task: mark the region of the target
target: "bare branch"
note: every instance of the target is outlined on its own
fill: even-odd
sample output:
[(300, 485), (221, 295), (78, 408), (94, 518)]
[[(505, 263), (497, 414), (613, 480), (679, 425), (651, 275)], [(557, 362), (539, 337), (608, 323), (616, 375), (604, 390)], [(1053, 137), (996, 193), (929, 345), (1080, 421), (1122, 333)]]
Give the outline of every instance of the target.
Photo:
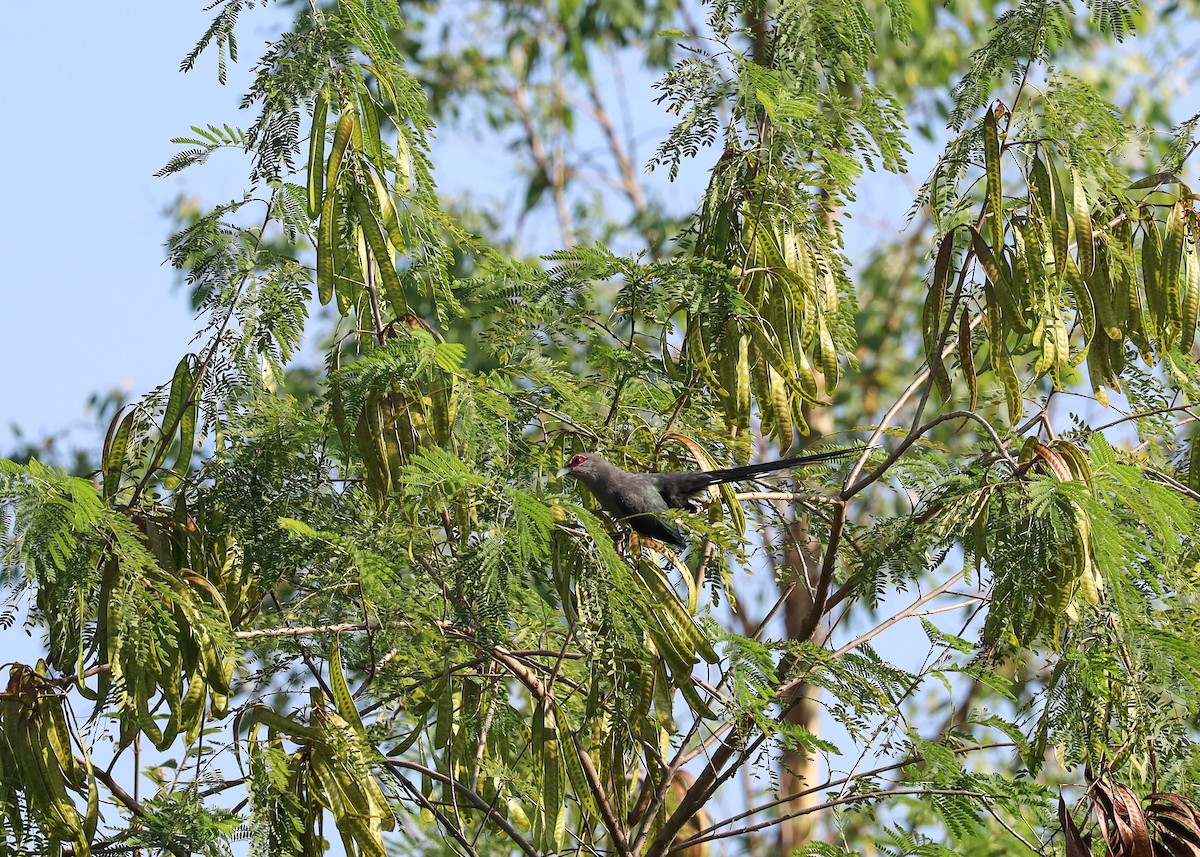
[(334, 634), (343, 632), (379, 630), (382, 626), (368, 623), (342, 623), (333, 625), (319, 626), (305, 626), (290, 628), (273, 628), (234, 632), (234, 637), (238, 639), (250, 639), (284, 637), (311, 636), (326, 634)]
[(644, 212), (646, 208), (646, 200), (629, 154), (618, 139), (611, 119), (603, 103), (595, 78), (590, 76), (587, 79), (588, 93), (591, 106), (590, 112), (603, 132), (610, 151), (621, 175), (620, 187), (629, 199), (631, 204), (638, 213)]

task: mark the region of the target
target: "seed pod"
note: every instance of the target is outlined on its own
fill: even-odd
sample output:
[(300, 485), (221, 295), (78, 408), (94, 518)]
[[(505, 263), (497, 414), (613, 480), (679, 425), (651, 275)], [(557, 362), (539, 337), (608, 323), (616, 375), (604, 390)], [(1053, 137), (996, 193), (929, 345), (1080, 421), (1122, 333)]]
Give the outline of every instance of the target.
[(1023, 414), (1023, 403), (1020, 386), (1012, 358), (1005, 343), (1001, 342), (999, 349), (993, 349), (992, 359), (994, 367), (1005, 391), (1010, 425), (1015, 425), (1021, 418)]
[(324, 190), (326, 126), (328, 111), (328, 100), (324, 88), (314, 100), (313, 121), (310, 131), (310, 145), (307, 169), (307, 200), (309, 217), (315, 220), (320, 213)]
[(1185, 243), (1185, 286), (1182, 296), (1181, 319), (1181, 335), (1180, 346), (1183, 351), (1190, 351), (1194, 340), (1200, 307), (1200, 261), (1196, 245), (1197, 236), (1193, 233)]
[[(1068, 258), (1066, 279), (1074, 298), (1079, 321), (1079, 326), (1083, 334), (1084, 345), (1070, 360), (1070, 365), (1076, 366), (1082, 363), (1093, 340), (1096, 332), (1096, 313), (1091, 294), (1082, 279), (1074, 261)], [(1067, 351), (1064, 347), (1062, 355), (1067, 356)]]
[(1124, 335), (1115, 317), (1113, 286), (1109, 271), (1108, 254), (1104, 239), (1097, 237), (1094, 242), (1094, 267), (1091, 275), (1085, 278), (1085, 283), (1094, 305), (1097, 325), (1110, 339), (1120, 339)]
[(1106, 407), (1109, 406), (1109, 399), (1106, 388), (1106, 378), (1110, 371), (1108, 364), (1108, 349), (1103, 347), (1096, 347), (1089, 350), (1087, 357), (1087, 366), (1090, 385), (1094, 396), (1098, 402)]
[(1004, 221), (1003, 216), (1000, 153), (996, 112), (990, 108), (985, 113), (983, 125), (984, 159), (987, 184), (986, 189), (989, 222), (989, 234), (992, 246), (998, 248), (1003, 246)]
[(1167, 313), (1166, 288), (1161, 273), (1162, 240), (1152, 213), (1149, 209), (1142, 209), (1141, 220), (1144, 236), (1141, 247), (1142, 271), (1151, 331), (1157, 340), (1163, 340)]
[(1166, 319), (1164, 331), (1168, 347), (1175, 343), (1175, 339), (1182, 327), (1182, 305), (1179, 278), (1185, 235), (1184, 203), (1180, 199), (1172, 207), (1168, 216), (1160, 263), (1166, 309)]
[(1073, 211), (1078, 257), (1078, 268), (1085, 279), (1092, 274), (1095, 258), (1093, 240), (1093, 229), (1090, 204), (1080, 175), (1076, 169), (1071, 169), (1073, 189)]
[(953, 230), (943, 237), (935, 263), (932, 282), (923, 308), (922, 329), (926, 358), (933, 378), (943, 398), (949, 400), (951, 388), (950, 380), (942, 361), (940, 342), (945, 297), (953, 255), (954, 235)]
[(1196, 429), (1193, 433), (1190, 441), (1189, 460), (1187, 476), (1187, 484), (1194, 491), (1200, 491), (1200, 424), (1198, 424)]
[(1051, 213), (1051, 227), (1052, 247), (1056, 270), (1061, 273), (1065, 270), (1068, 254), (1069, 237), (1067, 204), (1057, 170), (1054, 165), (1053, 160), (1049, 160), (1048, 167), (1051, 189), (1053, 196), (1053, 205)]
[(822, 317), (819, 322), (819, 337), (821, 364), (824, 386), (827, 396), (831, 395), (838, 382), (839, 376), (839, 368), (838, 357), (832, 336)]
[(960, 367), (967, 382), (969, 395), (969, 409), (974, 410), (976, 406), (978, 397), (978, 380), (974, 362), (974, 353), (972, 345), (969, 312), (965, 306), (961, 314), (958, 327), (958, 352)]

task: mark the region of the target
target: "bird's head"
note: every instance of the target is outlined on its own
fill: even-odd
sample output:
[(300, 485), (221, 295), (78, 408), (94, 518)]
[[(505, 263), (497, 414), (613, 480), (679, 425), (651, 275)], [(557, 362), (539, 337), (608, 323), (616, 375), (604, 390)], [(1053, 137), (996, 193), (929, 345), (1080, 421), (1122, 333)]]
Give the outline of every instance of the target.
[(577, 478), (586, 478), (590, 474), (595, 473), (604, 463), (603, 459), (593, 453), (580, 453), (572, 456), (562, 468), (557, 471), (557, 477), (571, 476)]

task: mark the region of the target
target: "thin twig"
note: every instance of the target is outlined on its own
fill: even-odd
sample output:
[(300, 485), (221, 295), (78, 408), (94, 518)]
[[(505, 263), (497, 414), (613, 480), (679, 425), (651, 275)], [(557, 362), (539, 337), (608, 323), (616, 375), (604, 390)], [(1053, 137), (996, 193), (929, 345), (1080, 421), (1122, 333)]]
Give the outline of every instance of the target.
[(403, 760), (390, 758), (385, 760), (385, 764), (392, 769), (398, 768), (410, 770), (451, 786), (456, 791), (461, 793), (479, 809), (485, 811), (484, 820), (493, 820), (528, 857), (541, 857), (540, 852), (506, 819), (480, 795), (455, 779), (440, 772), (421, 765)]
[(861, 645), (904, 619), (918, 615), (921, 607), (943, 594), (963, 578), (964, 572), (960, 571), (936, 588), (910, 605), (902, 611), (890, 617), (863, 634), (839, 648), (834, 652), (832, 657), (836, 658)]
[[(568, 732), (605, 827), (612, 839), (618, 855), (631, 855), (622, 820), (617, 815), (600, 778), (594, 763), (578, 735), (568, 728)], [(536, 699), (544, 702), (553, 700), (542, 681), (509, 651), (498, 645), (491, 648), (491, 655), (521, 681)]]
[[(842, 494), (843, 499), (848, 499), (879, 479), (916, 439), (911, 432), (897, 449), (893, 450), (879, 467), (865, 477), (858, 478), (865, 466), (871, 451), (879, 445), (879, 440), (906, 402), (919, 390), (924, 391), (914, 419), (915, 430), (932, 388), (928, 383), (932, 371), (927, 367), (918, 374), (884, 415), (866, 444), (863, 453), (846, 478)], [(983, 323), (984, 317), (982, 313), (971, 319), (969, 326), (972, 330)], [(951, 354), (958, 345), (946, 344), (941, 351), (943, 359)]]
[(944, 789), (912, 787), (902, 787), (893, 789), (882, 789), (839, 798), (806, 807), (774, 817), (766, 821), (727, 831), (703, 836), (698, 834), (683, 840), (673, 843), (667, 853), (674, 853), (702, 843), (749, 833), (776, 825), (793, 818), (850, 803), (875, 800), (883, 797), (910, 795), (952, 795), (981, 798), (992, 797), (984, 792), (961, 789)]
[(790, 502), (810, 502), (834, 505), (841, 504), (841, 500), (826, 494), (803, 492), (769, 491), (755, 491), (751, 492), (741, 492), (735, 493), (734, 498), (739, 502), (766, 500)]
[(1010, 454), (993, 426), (977, 413), (969, 410), (957, 410), (941, 415), (922, 426), (917, 433), (918, 437), (928, 433), (931, 429), (944, 422), (955, 419), (962, 418), (970, 419), (979, 423), (987, 432), (1001, 457), (1006, 461), (1014, 471), (1019, 470), (1019, 464)]
[(417, 788), (405, 778), (399, 776), (393, 771), (394, 775), (408, 794), (421, 806), (432, 814), (438, 822), (439, 829), (445, 831), (465, 849), (467, 854), (478, 857), (478, 852), (471, 841), (467, 839), (460, 826), (455, 825), (438, 807)]
[(1195, 403), (1159, 408), (1131, 414), (1122, 417), (1118, 419), (1092, 429), (1092, 432), (1101, 432), (1119, 425), (1123, 423), (1148, 417), (1160, 415), (1180, 411), (1187, 411), (1195, 407)]
[[(783, 796), (769, 802), (756, 805), (745, 811), (713, 824), (693, 835), (703, 835), (775, 807), (818, 792), (845, 785), (853, 781), (874, 777), (887, 772), (922, 763), (925, 758), (919, 754), (915, 754), (899, 761), (838, 779), (828, 778), (823, 782)], [(963, 754), (980, 750), (1015, 747), (1014, 742), (992, 742), (964, 747), (951, 748), (951, 754)]]
[(621, 186), (634, 209), (639, 213), (646, 211), (647, 203), (631, 159), (624, 147), (618, 139), (611, 119), (602, 101), (595, 77), (588, 76), (587, 81), (588, 92), (591, 103), (591, 113), (603, 132), (610, 151), (621, 175)]
[(115, 798), (135, 815), (140, 818), (146, 816), (146, 811), (142, 804), (113, 779), (110, 773), (99, 767), (92, 767), (96, 779), (100, 780)]

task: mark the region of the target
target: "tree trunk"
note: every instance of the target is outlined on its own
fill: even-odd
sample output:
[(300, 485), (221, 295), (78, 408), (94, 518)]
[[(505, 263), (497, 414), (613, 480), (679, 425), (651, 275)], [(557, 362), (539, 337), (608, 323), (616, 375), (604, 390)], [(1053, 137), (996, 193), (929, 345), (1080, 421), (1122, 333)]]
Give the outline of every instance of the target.
[[(812, 593), (819, 573), (821, 560), (820, 546), (809, 536), (806, 515), (789, 524), (790, 540), (784, 551), (785, 566), (790, 572), (780, 584), (787, 585), (794, 581), (800, 582), (787, 601), (783, 613), (787, 638), (794, 639), (813, 608)], [(820, 773), (816, 757), (800, 749), (791, 749), (781, 755), (779, 785), (780, 797), (797, 792), (817, 781)], [(792, 705), (785, 718), (788, 723), (800, 725), (814, 734), (818, 734), (820, 709), (813, 696), (819, 691), (811, 685), (802, 684), (793, 691), (789, 698), (780, 701), (784, 706)], [(814, 815), (800, 815), (779, 824), (779, 853), (785, 855), (811, 841)], [(782, 803), (778, 808), (781, 815), (797, 812), (820, 801), (819, 792)], [(821, 644), (827, 632), (822, 624), (812, 641)]]

